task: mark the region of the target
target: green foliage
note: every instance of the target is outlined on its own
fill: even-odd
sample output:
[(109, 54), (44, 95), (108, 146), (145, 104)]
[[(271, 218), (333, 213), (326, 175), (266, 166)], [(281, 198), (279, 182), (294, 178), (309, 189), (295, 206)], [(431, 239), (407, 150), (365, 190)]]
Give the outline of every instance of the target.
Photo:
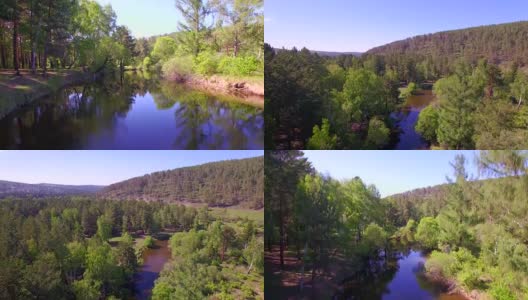
[(239, 57), (223, 56), (219, 63), (218, 69), (221, 73), (229, 75), (238, 76), (247, 76), (252, 74), (258, 70), (260, 66), (260, 62), (253, 56), (237, 56)]
[(151, 66), (152, 65), (151, 58), (147, 56), (147, 57), (144, 58), (143, 63), (143, 69), (148, 70)]
[(361, 121), (368, 120), (375, 115), (383, 114), (384, 110), (386, 107), (385, 92), (382, 80), (373, 72), (363, 69), (350, 69), (347, 76), (342, 92), (336, 94), (336, 99), (340, 106), (340, 107), (348, 117), (350, 121)]
[(164, 62), (170, 59), (175, 53), (178, 47), (176, 41), (170, 37), (164, 36), (157, 39), (150, 56), (154, 62), (160, 62), (158, 61)]
[(426, 140), (434, 143), (436, 140), (436, 133), (438, 129), (438, 111), (436, 107), (432, 105), (429, 105), (420, 112), (418, 120), (415, 126), (415, 130)]
[(184, 82), (192, 75), (193, 67), (193, 60), (189, 57), (174, 57), (163, 63), (162, 71), (164, 78), (171, 80), (171, 81)]
[(195, 71), (199, 74), (208, 76), (217, 73), (219, 66), (219, 60), (218, 56), (214, 53), (207, 51), (205, 51), (200, 53), (197, 57), (194, 58), (194, 67)]
[(314, 126), (313, 133), (312, 137), (308, 140), (308, 149), (317, 150), (331, 150), (336, 148), (337, 142), (337, 135), (331, 135), (330, 130), (330, 124), (328, 120), (323, 118), (321, 128), (317, 125)]
[(388, 129), (383, 121), (377, 118), (372, 118), (369, 122), (369, 127), (367, 135), (366, 144), (368, 148), (378, 149), (383, 147), (388, 144), (389, 140), (390, 130)]
[(376, 253), (380, 249), (384, 249), (387, 244), (387, 234), (384, 229), (380, 226), (374, 223), (370, 223), (365, 229), (363, 235), (363, 243), (369, 252), (375, 251)]
[(472, 137), (474, 132), (473, 125), (473, 120), (472, 113), (474, 110), (476, 100), (474, 94), (466, 79), (464, 79), (457, 75), (455, 75), (442, 79), (436, 82), (434, 86), (434, 92), (440, 100), (440, 106), (438, 116), (438, 121), (437, 138), (440, 145), (444, 145), (450, 148), (458, 149), (465, 148), (473, 148), (473, 144)]
[(439, 227), (437, 222), (435, 218), (429, 217), (425, 217), (420, 220), (418, 225), (415, 237), (418, 242), (424, 247), (429, 249), (433, 249), (437, 246), (438, 240)]
[(404, 99), (405, 99), (415, 94), (418, 89), (418, 88), (416, 84), (417, 83), (411, 82), (407, 85), (407, 87), (401, 90), (400, 97)]
[(146, 236), (143, 242), (144, 246), (148, 248), (153, 248), (155, 244), (153, 239), (152, 236)]
[[(197, 202), (209, 204), (211, 206), (233, 206), (237, 205), (248, 208), (262, 208), (264, 204), (262, 191), (264, 184), (263, 174), (264, 170), (263, 157), (211, 163), (199, 166), (158, 172), (135, 178), (108, 186), (104, 191), (104, 196), (109, 199), (123, 199), (131, 200), (143, 197), (154, 200), (172, 198), (176, 200), (187, 200), (192, 199)], [(137, 186), (144, 186), (143, 190), (138, 190)]]
[(439, 274), (446, 277), (451, 278), (456, 275), (457, 270), (458, 271), (456, 258), (450, 254), (437, 251), (433, 251), (426, 262), (425, 267), (428, 272), (435, 274)]
[(112, 226), (111, 222), (107, 216), (100, 216), (97, 220), (97, 235), (102, 241), (106, 241), (111, 237), (112, 231)]

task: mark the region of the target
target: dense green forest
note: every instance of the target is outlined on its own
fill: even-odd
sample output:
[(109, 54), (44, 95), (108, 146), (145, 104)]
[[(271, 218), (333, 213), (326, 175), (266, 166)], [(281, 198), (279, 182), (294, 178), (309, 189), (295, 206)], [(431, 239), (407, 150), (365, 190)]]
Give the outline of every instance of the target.
[(18, 73), (20, 68), (29, 69), (34, 73), (40, 68), (45, 75), (48, 69), (69, 69), (73, 67), (89, 68), (93, 71), (98, 71), (111, 66), (115, 67), (130, 64), (135, 52), (135, 42), (129, 30), (123, 26), (116, 26), (116, 15), (110, 5), (103, 6), (92, 0), (81, 0), (77, 1), (63, 0), (46, 1), (28, 0), (5, 0), (0, 3), (0, 62), (1, 68), (13, 68)]
[[(130, 201), (103, 201), (85, 197), (64, 197), (41, 199), (20, 199), (10, 198), (0, 201), (0, 282), (0, 299), (130, 299), (134, 291), (133, 276), (141, 264), (141, 252), (153, 245), (153, 237), (163, 237), (161, 231), (176, 232), (171, 240), (173, 259), (179, 263), (167, 268), (155, 286), (154, 299), (202, 299), (211, 297), (217, 299), (231, 299), (229, 295), (243, 294), (246, 299), (261, 298), (263, 267), (261, 225), (247, 219), (222, 218), (222, 214), (214, 214), (207, 208), (200, 209), (158, 202)], [(137, 244), (136, 237), (146, 237), (141, 245)]]
[(323, 57), (312, 53), (307, 49), (277, 50), (265, 45), (266, 149), (381, 149), (392, 148), (400, 130), (390, 115), (401, 108), (409, 97), (431, 88), (437, 100), (422, 110), (415, 129), (433, 148), (450, 149), (521, 149), (525, 147), (528, 134), (528, 126), (525, 121), (527, 112), (524, 103), (528, 82), (524, 67), (525, 41), (517, 38), (527, 33), (527, 23), (522, 22), (496, 26), (488, 26), (436, 34), (420, 37), (374, 49), (359, 57), (352, 55), (344, 55), (336, 57)]
[(137, 66), (144, 70), (154, 70), (173, 80), (182, 81), (193, 74), (199, 74), (204, 76), (219, 75), (241, 77), (255, 76), (262, 79), (264, 59), (263, 50), (264, 23), (263, 16), (263, 0), (198, 0), (177, 0), (176, 5), (179, 11), (183, 15), (184, 21), (179, 23), (179, 31), (171, 34), (147, 38), (141, 38), (137, 40), (136, 49), (138, 54), (137, 61)]
[(211, 75), (215, 73), (242, 76), (262, 74), (263, 58), (263, 0), (176, 0), (174, 9), (184, 17), (179, 23), (179, 32), (170, 35), (136, 40), (126, 26), (117, 26), (115, 13), (110, 5), (103, 6), (93, 0), (60, 0), (48, 1), (26, 0), (5, 0), (0, 3), (0, 69), (13, 68), (19, 76), (19, 69), (30, 69), (33, 74), (40, 68), (44, 74), (50, 69), (87, 68), (95, 72), (116, 69), (124, 70), (125, 66), (139, 67), (149, 69), (153, 66), (170, 79), (191, 74)]
[(210, 163), (202, 165), (154, 173), (140, 177), (134, 178), (108, 186), (100, 193), (100, 197), (111, 199), (140, 199), (150, 201), (180, 202), (204, 204), (221, 207), (236, 206), (259, 209), (264, 206), (263, 188), (264, 184), (263, 174), (264, 170), (263, 157)]
[[(418, 248), (430, 253), (425, 263), (425, 275), (429, 280), (445, 282), (461, 291), (471, 291), (486, 299), (525, 299), (528, 295), (528, 200), (525, 195), (528, 185), (528, 154), (524, 151), (481, 151), (476, 161), (480, 174), (489, 179), (475, 182), (466, 171), (467, 159), (459, 154), (452, 163), (453, 175), (448, 184), (436, 189), (437, 192), (415, 193), (382, 199), (376, 187), (365, 183), (358, 177), (341, 181), (318, 173), (300, 151), (269, 151), (265, 157), (265, 218), (266, 282), (266, 295), (277, 298), (312, 296), (329, 298), (339, 292), (337, 288), (345, 278), (358, 278), (359, 283), (352, 286), (358, 290), (366, 278), (382, 278), (383, 271), (392, 268), (390, 257), (404, 247)], [(371, 290), (377, 298), (382, 296), (384, 290)]]
[(470, 62), (477, 63), (480, 59), (485, 58), (489, 61), (495, 64), (514, 62), (524, 65), (528, 63), (528, 43), (525, 38), (528, 31), (528, 22), (516, 22), (497, 25), (483, 26), (459, 30), (448, 31), (418, 36), (395, 42), (371, 49), (366, 53), (388, 56), (405, 54), (417, 57), (422, 57), (422, 61), (428, 59), (434, 68), (440, 70), (446, 69), (449, 62), (454, 62), (461, 56)]

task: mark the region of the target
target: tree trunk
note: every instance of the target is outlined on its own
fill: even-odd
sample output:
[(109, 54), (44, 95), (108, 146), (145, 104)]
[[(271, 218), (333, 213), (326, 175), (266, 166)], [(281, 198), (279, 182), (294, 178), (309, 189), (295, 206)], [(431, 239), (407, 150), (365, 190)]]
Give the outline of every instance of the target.
[(51, 18), (51, 5), (52, 1), (50, 0), (48, 2), (48, 11), (47, 30), (47, 40), (44, 47), (43, 64), (43, 75), (46, 76), (47, 70), (47, 62), (48, 48), (48, 44), (51, 43), (51, 24), (50, 26)]
[(280, 251), (280, 266), (282, 271), (284, 268), (284, 228), (283, 209), (283, 202), (281, 198), (279, 201), (280, 205), (279, 210), (279, 218), (280, 228), (279, 232), (280, 238), (279, 237)]
[[(18, 45), (18, 26), (19, 26), (17, 17), (15, 11), (15, 16), (13, 20), (13, 66), (16, 73), (16, 76), (20, 76), (19, 67)], [(15, 6), (17, 5), (15, 1)]]

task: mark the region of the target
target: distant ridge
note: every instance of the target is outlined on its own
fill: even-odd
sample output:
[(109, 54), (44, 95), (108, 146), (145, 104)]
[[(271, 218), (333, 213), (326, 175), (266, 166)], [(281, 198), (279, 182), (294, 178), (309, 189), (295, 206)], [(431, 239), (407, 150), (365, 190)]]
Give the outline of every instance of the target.
[(104, 188), (97, 196), (104, 198), (119, 200), (133, 200), (158, 201), (187, 204), (206, 205), (217, 207), (236, 207), (258, 209), (264, 207), (264, 168), (263, 157), (222, 161), (152, 173), (116, 183)]
[(28, 196), (37, 197), (58, 196), (75, 195), (81, 195), (94, 194), (102, 189), (105, 186), (89, 185), (66, 185), (42, 183), (40, 184), (31, 184), (7, 181), (0, 180), (0, 199), (11, 196), (16, 197), (24, 197)]
[[(324, 57), (332, 57), (347, 56), (352, 55), (358, 57), (359, 57), (364, 53), (360, 52), (338, 52), (326, 51), (308, 50), (312, 53), (317, 54)], [(276, 52), (286, 50), (293, 50), (291, 49), (286, 49), (278, 48), (274, 48), (275, 53)], [(302, 48), (301, 49), (297, 49), (297, 50), (301, 50)]]
[(494, 63), (510, 62), (512, 61), (524, 64), (528, 64), (528, 21), (521, 21), (517, 22), (481, 26), (462, 29), (452, 30), (416, 36), (382, 45), (368, 50), (365, 54), (383, 55), (387, 56), (394, 55), (410, 55), (445, 59), (452, 61), (461, 57), (475, 61), (482, 58), (485, 58)]

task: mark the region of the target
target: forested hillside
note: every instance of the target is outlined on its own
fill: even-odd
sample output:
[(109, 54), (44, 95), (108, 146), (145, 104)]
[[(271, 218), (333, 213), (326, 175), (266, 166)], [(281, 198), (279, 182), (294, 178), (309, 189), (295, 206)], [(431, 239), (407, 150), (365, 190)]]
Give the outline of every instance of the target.
[(264, 199), (263, 190), (264, 186), (263, 163), (263, 157), (210, 163), (198, 166), (182, 168), (154, 173), (113, 184), (105, 188), (100, 195), (106, 198), (126, 200), (130, 199), (139, 200), (196, 203), (207, 204), (211, 206), (236, 206), (259, 209), (263, 207)]
[(6, 181), (0, 180), (0, 199), (8, 196), (19, 197), (27, 196), (40, 197), (49, 196), (72, 195), (79, 195), (96, 193), (101, 190), (104, 186), (86, 185), (77, 186), (73, 185), (68, 185), (48, 184), (44, 183), (40, 184), (30, 184)]
[(453, 61), (460, 57), (462, 57), (469, 61), (476, 62), (482, 58), (488, 59), (488, 61), (497, 64), (504, 62), (516, 62), (523, 65), (528, 63), (528, 22), (517, 22), (511, 23), (485, 26), (441, 32), (413, 37), (371, 49), (366, 54), (389, 55), (399, 55), (404, 54), (408, 55), (438, 58), (438, 63)]

